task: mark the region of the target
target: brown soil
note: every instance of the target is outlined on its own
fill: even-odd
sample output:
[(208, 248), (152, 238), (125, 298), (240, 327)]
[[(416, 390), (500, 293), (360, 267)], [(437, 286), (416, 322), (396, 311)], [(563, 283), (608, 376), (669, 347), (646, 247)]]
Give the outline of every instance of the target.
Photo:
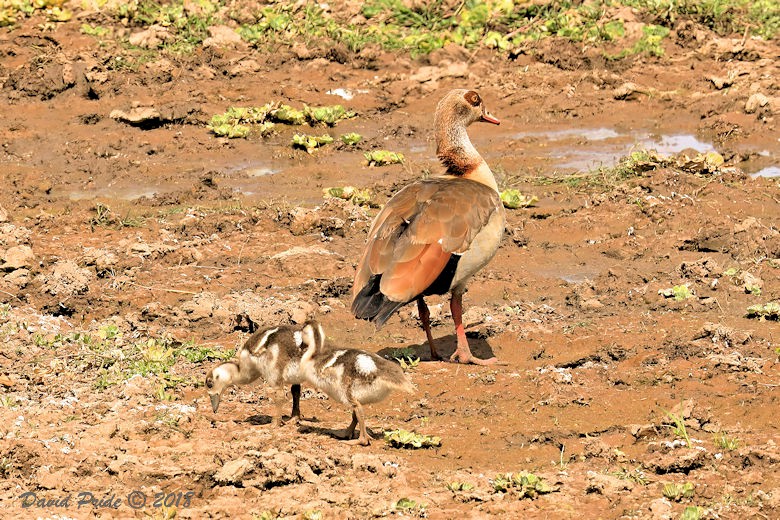
[[(700, 505), (708, 518), (776, 518), (780, 516), (778, 323), (745, 318), (747, 306), (780, 299), (780, 187), (777, 180), (742, 174), (778, 162), (778, 43), (674, 33), (663, 57), (607, 62), (585, 47), (542, 42), (513, 58), (449, 48), (420, 59), (376, 51), (371, 57), (314, 49), (311, 53), (210, 48), (192, 56), (151, 61), (135, 72), (111, 66), (112, 50), (79, 33), (80, 21), (72, 20), (43, 37), (33, 21), (0, 35), (1, 138), (0, 245), (2, 319), (0, 435), (0, 496), (4, 517), (166, 517), (152, 502), (155, 493), (193, 493), (187, 508), (180, 499), (177, 518), (248, 518), (266, 511), (293, 518), (318, 509), (325, 518), (363, 518), (393, 514), (393, 503), (404, 496), (426, 505), (429, 518), (678, 518), (686, 506)], [(433, 108), (443, 92), (456, 87), (476, 88), (503, 125), (471, 127), (472, 138), (499, 177), (540, 198), (536, 208), (508, 211), (507, 233), (495, 260), (474, 279), (464, 301), (473, 350), (483, 358), (493, 353), (507, 365), (488, 368), (431, 362), (414, 310), (408, 307), (379, 331), (350, 315), (351, 278), (375, 210), (322, 198), (323, 187), (350, 185), (373, 188), (380, 203), (406, 183), (438, 170), (430, 134)], [(398, 450), (378, 439), (368, 448), (348, 446), (334, 436), (348, 424), (349, 412), (311, 390), (304, 392), (302, 425), (271, 428), (269, 391), (260, 385), (233, 390), (215, 415), (199, 382), (213, 362), (176, 364), (172, 370), (187, 381), (170, 391), (173, 401), (159, 400), (156, 379), (138, 377), (103, 390), (96, 389), (98, 367), (83, 360), (72, 343), (58, 349), (34, 339), (79, 331), (93, 333), (114, 322), (126, 337), (141, 340), (164, 337), (233, 349), (247, 337), (249, 324), (267, 325), (301, 320), (316, 315), (335, 343), (380, 352), (411, 345), (424, 360), (410, 373), (418, 391), (368, 408), (368, 423), (375, 433), (400, 427), (442, 437), (439, 449)], [(559, 144), (566, 153), (593, 146), (585, 131), (601, 128), (655, 135), (690, 134), (713, 144), (730, 166), (714, 176), (660, 168), (606, 188), (530, 182), (529, 176), (563, 174), (547, 144), (552, 131), (574, 131)], [(316, 133), (360, 132), (366, 139), (356, 150), (334, 144), (311, 155), (290, 148), (291, 126), (268, 138), (226, 139), (211, 135), (204, 123), (230, 106), (261, 105), (272, 99), (299, 106), (343, 103), (360, 116)], [(534, 499), (494, 492), (491, 480), (500, 472), (533, 471), (555, 489)], [(435, 333), (446, 353), (455, 347), (447, 301), (431, 299)], [(361, 153), (376, 147), (406, 153), (407, 164), (369, 169)], [(129, 111), (135, 106), (156, 108), (158, 115), (137, 127), (109, 117), (113, 110)], [(70, 507), (22, 507), (21, 493), (29, 491), (48, 501), (72, 495)], [(671, 502), (662, 497), (667, 482), (695, 484), (695, 496)], [(80, 491), (120, 499), (119, 509), (76, 504)], [(694, 297), (678, 302), (658, 291), (687, 283)], [(692, 446), (679, 441), (667, 412), (683, 417)], [(134, 511), (126, 501), (133, 489), (148, 495), (147, 506)], [(749, 114), (744, 107), (753, 93), (764, 93), (770, 102)], [(326, 92), (338, 87), (358, 92), (349, 102)], [(718, 91), (712, 79), (730, 75), (734, 84)], [(734, 450), (715, 442), (723, 434), (740, 441)], [(469, 482), (473, 490), (449, 491), (448, 482)], [(97, 203), (111, 210), (97, 223)], [(745, 290), (760, 283), (760, 296)]]

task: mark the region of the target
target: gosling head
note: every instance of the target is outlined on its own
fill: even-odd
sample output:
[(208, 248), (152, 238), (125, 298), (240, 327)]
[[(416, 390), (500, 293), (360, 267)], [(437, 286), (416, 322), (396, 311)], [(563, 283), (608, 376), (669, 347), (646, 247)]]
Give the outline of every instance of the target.
[(323, 349), (325, 340), (325, 334), (322, 326), (317, 320), (309, 320), (304, 325), (301, 330), (302, 341), (305, 346), (304, 350), (307, 350), (313, 347), (313, 351), (319, 351)]
[(232, 362), (225, 362), (211, 369), (207, 375), (205, 381), (205, 385), (211, 401), (213, 412), (216, 413), (219, 406), (222, 393), (231, 386), (235, 385), (238, 378), (239, 368), (237, 364)]

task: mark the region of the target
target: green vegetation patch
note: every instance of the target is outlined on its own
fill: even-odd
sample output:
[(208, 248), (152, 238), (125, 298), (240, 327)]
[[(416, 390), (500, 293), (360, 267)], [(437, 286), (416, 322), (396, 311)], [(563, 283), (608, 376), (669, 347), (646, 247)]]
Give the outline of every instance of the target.
[(296, 109), (286, 104), (270, 102), (258, 107), (229, 107), (225, 113), (214, 115), (208, 125), (209, 129), (218, 136), (233, 138), (244, 138), (254, 133), (266, 136), (273, 132), (276, 123), (298, 126), (308, 123), (312, 125), (323, 124), (334, 126), (339, 120), (355, 117), (355, 113), (346, 109), (340, 105), (317, 107), (304, 106), (303, 110)]
[(622, 0), (620, 4), (636, 8), (654, 18), (655, 23), (671, 28), (680, 21), (687, 19), (692, 20), (712, 30), (719, 35), (742, 34), (747, 28), (750, 33), (767, 39), (774, 38), (780, 30), (780, 7), (777, 0)]
[(672, 299), (676, 301), (683, 301), (688, 299), (694, 297), (693, 293), (687, 285), (675, 285), (674, 287), (659, 290), (658, 293), (665, 298)]
[(346, 186), (342, 187), (335, 187), (325, 188), (322, 195), (326, 198), (337, 198), (350, 201), (355, 204), (372, 206), (372, 200), (373, 194), (371, 190), (367, 188), (363, 189), (359, 189), (353, 186)]
[(344, 119), (355, 117), (355, 113), (346, 109), (341, 105), (332, 105), (334, 106), (313, 107), (305, 106), (304, 111), (307, 120), (312, 124), (325, 124), (329, 126), (335, 126), (336, 123)]
[(519, 498), (535, 498), (541, 494), (547, 494), (555, 491), (555, 488), (549, 484), (546, 480), (532, 473), (526, 472), (520, 472), (518, 473), (512, 473), (498, 474), (492, 481), (494, 491), (505, 493), (517, 493)]
[(723, 450), (732, 451), (738, 449), (740, 444), (740, 439), (730, 436), (725, 433), (721, 433), (714, 438), (714, 442), (717, 447)]
[[(411, 2), (404, 0), (369, 0), (361, 4), (360, 17), (347, 18), (345, 10), (326, 8), (320, 3), (284, 0), (264, 5), (241, 6), (239, 2), (215, 0), (135, 0), (131, 2), (112, 2), (93, 0), (80, 8), (96, 11), (109, 18), (106, 25), (114, 21), (135, 31), (155, 26), (164, 28), (167, 37), (158, 43), (161, 50), (190, 54), (209, 36), (209, 26), (238, 24), (237, 34), (248, 44), (274, 51), (283, 46), (303, 45), (321, 49), (333, 49), (337, 44), (353, 52), (372, 47), (409, 52), (412, 56), (429, 53), (450, 44), (514, 53), (529, 43), (548, 38), (587, 43), (591, 46), (610, 46), (609, 58), (618, 59), (639, 54), (662, 56), (664, 42), (681, 21), (690, 20), (721, 35), (741, 35), (745, 33), (767, 39), (774, 39), (780, 31), (780, 11), (777, 0), (621, 0), (584, 2), (569, 0), (534, 2), (512, 0), (445, 2)], [(23, 19), (38, 15), (45, 16), (48, 24), (65, 21), (74, 15), (58, 0), (0, 0), (0, 26), (13, 26)], [(626, 7), (635, 9), (638, 21), (624, 21), (621, 15)]]
[(525, 208), (533, 206), (538, 202), (538, 197), (534, 196), (535, 195), (529, 196), (523, 195), (518, 189), (506, 189), (500, 193), (500, 198), (504, 206), (505, 207), (511, 209)]
[(225, 113), (214, 115), (207, 127), (216, 135), (221, 137), (236, 138), (247, 138), (253, 131), (263, 136), (268, 135), (272, 132), (275, 125), (267, 119), (273, 107), (270, 103), (260, 107), (229, 107)]
[(393, 509), (407, 515), (416, 516), (422, 518), (427, 518), (427, 504), (421, 503), (409, 498), (403, 497), (393, 503)]
[(404, 155), (400, 153), (383, 150), (374, 150), (363, 154), (369, 166), (380, 166), (403, 163), (404, 159)]
[(770, 302), (765, 304), (758, 304), (748, 307), (746, 317), (751, 318), (755, 318), (763, 320), (767, 320), (780, 321), (780, 303), (776, 302)]
[(292, 139), (292, 147), (297, 148), (304, 149), (307, 153), (311, 154), (318, 148), (326, 145), (332, 143), (334, 139), (330, 135), (326, 134), (319, 136), (314, 136), (303, 134), (295, 134)]
[(8, 26), (12, 26), (18, 23), (21, 19), (31, 17), (37, 13), (43, 13), (49, 22), (65, 22), (69, 20), (73, 17), (73, 13), (68, 9), (62, 7), (64, 0), (0, 0), (0, 27)]
[(416, 433), (401, 429), (389, 431), (384, 431), (384, 438), (387, 444), (395, 448), (415, 449), (437, 447), (441, 447), (441, 438), (439, 437)]
[(348, 133), (340, 135), (340, 140), (347, 145), (355, 145), (362, 141), (362, 137), (360, 134), (352, 132), (353, 133)]
[(695, 485), (689, 481), (682, 484), (672, 483), (667, 483), (663, 485), (662, 492), (663, 496), (668, 499), (679, 502), (684, 498), (692, 498), (695, 493)]
[(162, 44), (163, 48), (177, 53), (186, 54), (192, 53), (209, 35), (208, 27), (223, 23), (218, 12), (221, 8), (220, 2), (209, 0), (176, 0), (161, 2), (154, 0), (141, 0), (132, 2), (116, 3), (107, 3), (107, 12), (118, 19), (122, 24), (130, 27), (147, 28), (154, 25), (166, 28), (172, 36)]
[(683, 511), (680, 517), (680, 520), (699, 520), (705, 517), (705, 511), (702, 507), (698, 506), (687, 506)]
[(179, 342), (168, 336), (143, 338), (137, 338), (126, 335), (114, 324), (110, 323), (101, 326), (95, 331), (78, 331), (65, 334), (61, 333), (51, 334), (35, 333), (32, 338), (35, 345), (51, 350), (68, 351), (64, 367), (74, 372), (98, 374), (91, 377), (97, 390), (101, 391), (137, 376), (150, 380), (155, 390), (152, 396), (165, 401), (173, 399), (173, 395), (166, 391), (182, 384), (200, 385), (200, 380), (188, 380), (176, 374), (176, 367), (182, 364), (199, 364), (209, 360), (225, 360), (234, 356), (234, 350), (222, 350), (196, 344), (192, 342)]

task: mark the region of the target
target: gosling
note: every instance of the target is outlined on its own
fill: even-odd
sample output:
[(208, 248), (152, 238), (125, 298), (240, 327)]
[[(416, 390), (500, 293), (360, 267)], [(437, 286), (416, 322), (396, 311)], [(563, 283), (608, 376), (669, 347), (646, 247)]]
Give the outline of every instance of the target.
[[(306, 349), (300, 360), (300, 369), (304, 380), (325, 393), (333, 400), (352, 407), (352, 421), (346, 431), (347, 443), (368, 446), (371, 440), (366, 430), (363, 405), (379, 402), (385, 398), (395, 389), (410, 393), (414, 391), (414, 386), (398, 364), (385, 359), (373, 353), (357, 349), (338, 349), (326, 345), (324, 333), (320, 324), (316, 322), (308, 322), (302, 329), (302, 335), (307, 345)], [(358, 439), (353, 439), (356, 426), (360, 429)]]
[(223, 392), (231, 386), (249, 384), (260, 378), (276, 390), (275, 403), (275, 413), (272, 419), (272, 425), (279, 426), (282, 422), (282, 413), (281, 408), (283, 399), (280, 390), (287, 385), (291, 385), (292, 403), (291, 421), (296, 422), (301, 419), (300, 406), (301, 385), (304, 381), (300, 368), (300, 363), (304, 348), (315, 343), (313, 322), (307, 322), (302, 330), (293, 326), (279, 326), (256, 331), (244, 344), (237, 354), (237, 361), (225, 362), (211, 369), (206, 377), (205, 383), (214, 413), (218, 410)]

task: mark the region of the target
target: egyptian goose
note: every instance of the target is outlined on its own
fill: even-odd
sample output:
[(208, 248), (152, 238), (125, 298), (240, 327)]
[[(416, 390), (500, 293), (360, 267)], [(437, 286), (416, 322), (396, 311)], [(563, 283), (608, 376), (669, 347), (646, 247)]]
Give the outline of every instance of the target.
[(374, 220), (368, 235), (367, 245), (354, 278), (352, 312), (356, 317), (371, 320), (379, 329), (398, 308), (416, 300), (422, 325), (430, 347), (432, 359), (441, 359), (435, 347), (430, 327), (430, 315), (424, 297), (429, 295), (451, 293), (450, 306), (457, 336), (457, 348), (449, 360), (484, 365), (495, 363), (497, 358), (481, 359), (472, 356), (462, 323), (462, 297), (469, 279), (492, 259), (499, 246), (505, 225), (505, 215), (493, 173), (468, 138), (467, 127), (477, 121), (499, 124), (498, 120), (487, 111), (480, 96), (472, 90), (451, 90), (437, 105), (434, 122), (438, 157), (446, 168), (444, 175), (415, 182), (405, 187), (393, 196)]
[[(325, 393), (333, 400), (352, 407), (352, 421), (346, 431), (345, 437), (350, 444), (370, 445), (370, 438), (366, 430), (363, 405), (375, 403), (385, 399), (394, 389), (412, 393), (414, 387), (399, 365), (370, 352), (357, 349), (337, 349), (325, 344), (325, 337), (321, 326), (315, 322), (309, 322), (303, 328), (305, 338), (315, 337), (315, 341), (307, 347), (301, 359), (301, 371), (306, 381)], [(356, 426), (360, 429), (358, 439), (353, 439)]]
[(315, 338), (306, 336), (311, 333), (311, 328), (307, 328), (307, 332), (292, 326), (278, 326), (257, 331), (246, 341), (237, 354), (237, 362), (229, 361), (212, 368), (206, 376), (205, 384), (209, 395), (214, 413), (218, 410), (222, 393), (231, 386), (249, 384), (261, 377), (270, 387), (276, 388), (275, 413), (272, 422), (278, 426), (281, 422), (281, 399), (278, 394), (285, 385), (290, 384), (293, 399), (291, 420), (296, 421), (300, 419), (300, 405), (301, 383), (304, 382), (300, 369), (300, 362), (305, 346), (313, 343)]

